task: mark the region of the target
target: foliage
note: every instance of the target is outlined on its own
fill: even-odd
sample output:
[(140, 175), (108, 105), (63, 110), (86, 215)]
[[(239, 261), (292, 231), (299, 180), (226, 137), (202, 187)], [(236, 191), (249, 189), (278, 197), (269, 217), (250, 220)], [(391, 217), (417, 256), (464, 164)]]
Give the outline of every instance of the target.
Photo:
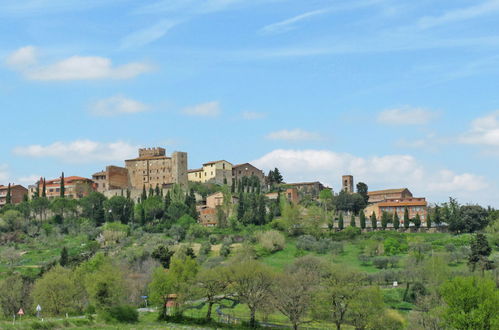
[(274, 230), (268, 230), (270, 231), (261, 232), (257, 234), (257, 238), (259, 243), (264, 249), (270, 253), (274, 253), (283, 249), (286, 241), (284, 235), (278, 231)]

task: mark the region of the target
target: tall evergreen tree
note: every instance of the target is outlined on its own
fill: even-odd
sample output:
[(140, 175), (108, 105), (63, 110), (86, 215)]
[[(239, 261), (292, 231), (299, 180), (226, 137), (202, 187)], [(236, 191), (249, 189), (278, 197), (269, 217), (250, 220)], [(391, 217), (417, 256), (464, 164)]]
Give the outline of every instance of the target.
[(405, 207), (404, 212), (404, 228), (406, 228), (406, 229), (410, 227), (410, 221), (408, 209), (409, 208)]
[(477, 265), (481, 266), (482, 271), (492, 268), (492, 262), (487, 258), (491, 255), (492, 250), (487, 240), (487, 237), (483, 234), (479, 233), (472, 239), (471, 246), (471, 252), (468, 258), (468, 264), (473, 272), (475, 271)]
[(441, 215), (440, 212), (440, 207), (437, 205), (436, 204), (434, 211), (434, 215), (433, 219), (436, 225), (440, 225), (442, 221)]
[(400, 226), (400, 220), (397, 212), (395, 211), (393, 215), (393, 225), (394, 229), (398, 230)]
[(352, 211), (350, 222), (350, 226), (352, 227), (356, 227), (355, 215)]
[(65, 196), (65, 185), (64, 172), (62, 172), (60, 180), (60, 197), (64, 198)]
[(373, 210), (373, 212), (370, 217), (371, 223), (371, 227), (373, 230), (377, 228), (377, 220), (375, 212)]
[(60, 257), (59, 264), (64, 267), (68, 265), (69, 263), (68, 249), (64, 246), (61, 251)]
[(417, 229), (419, 229), (421, 225), (421, 219), (419, 214), (418, 212), (413, 220), (414, 224)]
[(245, 206), (244, 195), (241, 191), (239, 194), (239, 199), (237, 211), (237, 219), (240, 220), (243, 218), (245, 211)]
[(152, 186), (149, 187), (149, 192), (148, 197), (150, 197), (154, 196), (154, 190)]
[(381, 226), (383, 230), (386, 230), (389, 220), (389, 214), (387, 212), (383, 211), (382, 213), (381, 222)]
[(171, 204), (171, 196), (170, 191), (167, 191), (166, 195), (164, 199), (164, 207), (165, 215), (167, 211)]
[(158, 184), (156, 184), (155, 190), (155, 194), (156, 196), (160, 196), (160, 188)]
[(432, 224), (432, 221), (431, 216), (428, 212), (427, 216), (426, 223), (427, 228), (431, 228)]
[(362, 182), (358, 182), (356, 186), (357, 190), (357, 193), (363, 197), (364, 201), (365, 204), (367, 205), (369, 197), (368, 194), (368, 185)]
[(366, 217), (364, 212), (363, 209), (360, 213), (359, 217), (360, 219), (359, 218), (360, 222), (360, 225), (361, 229), (365, 229), (366, 227)]
[(338, 228), (341, 230), (345, 229), (344, 228), (344, 223), (343, 214), (344, 213), (340, 212), (338, 222)]
[(42, 197), (44, 197), (45, 199), (46, 195), (46, 182), (45, 178), (43, 178), (42, 187)]
[(141, 196), (141, 202), (144, 202), (147, 198), (147, 194), (145, 186), (145, 184), (143, 184), (143, 190)]
[(6, 195), (6, 204), (11, 204), (11, 185), (9, 182)]
[(280, 172), (278, 168), (275, 168), (273, 174), (274, 178), (274, 182), (278, 184), (283, 183), (283, 177)]
[(257, 224), (260, 225), (264, 225), (266, 222), (267, 217), (266, 216), (266, 211), (265, 198), (263, 195), (259, 195), (258, 200), (257, 220)]

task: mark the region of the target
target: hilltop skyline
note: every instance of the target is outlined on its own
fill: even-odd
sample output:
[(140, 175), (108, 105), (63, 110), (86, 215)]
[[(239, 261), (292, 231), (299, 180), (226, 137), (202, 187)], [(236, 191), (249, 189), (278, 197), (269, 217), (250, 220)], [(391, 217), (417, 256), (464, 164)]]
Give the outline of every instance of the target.
[(416, 195), (427, 197), (430, 202), (443, 202), (451, 195), (463, 203), (472, 202), (499, 207), (499, 176), (497, 172), (499, 139), (499, 98), (497, 91), (499, 40), (497, 33), (499, 1), (420, 1), (361, 0), (357, 1), (207, 0), (201, 6), (192, 0), (155, 1), (139, 4), (129, 0), (81, 1), (42, 0), (21, 3), (0, 0), (0, 34), (0, 105), (4, 136), (0, 143), (0, 184), (14, 183), (31, 184), (41, 177), (56, 178), (62, 173), (89, 177), (109, 164), (122, 166), (125, 159), (136, 157), (138, 147), (166, 147), (168, 154), (176, 150), (189, 153), (189, 168), (197, 168), (204, 162), (221, 159), (236, 163), (250, 162), (266, 171), (278, 166), (287, 181), (320, 181), (339, 192), (342, 174), (352, 174), (357, 182), (366, 182), (371, 190), (407, 187)]

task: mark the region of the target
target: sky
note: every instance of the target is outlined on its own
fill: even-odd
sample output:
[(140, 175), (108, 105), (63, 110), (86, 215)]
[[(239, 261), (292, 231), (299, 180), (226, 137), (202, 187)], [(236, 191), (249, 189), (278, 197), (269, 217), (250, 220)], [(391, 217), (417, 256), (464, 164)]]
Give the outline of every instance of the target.
[(320, 181), (339, 192), (342, 174), (354, 175), (355, 182), (366, 182), (370, 190), (408, 187), (416, 197), (426, 197), (430, 203), (445, 202), (451, 195), (463, 203), (499, 206), (499, 0), (335, 0), (159, 0), (143, 1), (121, 0), (0, 0), (0, 120), (3, 137), (0, 141), (0, 183), (33, 184), (41, 175), (47, 178), (75, 175), (88, 177), (108, 165), (124, 165), (123, 159), (136, 157), (138, 147), (165, 147), (168, 153), (185, 150), (189, 155), (189, 168), (198, 168), (204, 162), (221, 159), (235, 163), (250, 162), (266, 171), (278, 166), (287, 181)]

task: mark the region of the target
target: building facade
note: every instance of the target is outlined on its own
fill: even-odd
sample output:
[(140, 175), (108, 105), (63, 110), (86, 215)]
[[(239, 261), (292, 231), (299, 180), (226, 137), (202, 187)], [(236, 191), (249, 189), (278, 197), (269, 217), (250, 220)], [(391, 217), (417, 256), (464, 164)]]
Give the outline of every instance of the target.
[(292, 183), (288, 183), (284, 185), (284, 188), (288, 189), (289, 188), (296, 188), (299, 194), (302, 195), (308, 195), (312, 197), (313, 198), (318, 198), (320, 191), (324, 190), (325, 186), (321, 183), (317, 181), (318, 182), (310, 182)]
[[(89, 195), (91, 191), (95, 191), (95, 183), (90, 179), (82, 177), (76, 176), (70, 176), (64, 178), (64, 197), (69, 198), (79, 199)], [(50, 180), (45, 180), (45, 186), (46, 196), (49, 200), (60, 196), (61, 178)], [(41, 180), (37, 183), (40, 194), (42, 194), (43, 186), (43, 181)]]
[(256, 167), (249, 163), (243, 163), (245, 164), (240, 164), (232, 166), (232, 180), (233, 184), (237, 184), (241, 181), (243, 177), (251, 177), (253, 176), (258, 178), (262, 187), (263, 186), (265, 185), (265, 176), (264, 172)]
[[(22, 202), (24, 198), (24, 196), (28, 194), (28, 189), (27, 189), (21, 185), (15, 185), (15, 184), (10, 186), (10, 203), (13, 204), (17, 204)], [(7, 198), (9, 187), (8, 185), (0, 185), (0, 208), (7, 204)]]
[(187, 170), (187, 153), (183, 152), (174, 152), (171, 157), (166, 157), (166, 150), (162, 148), (144, 148), (139, 150), (139, 157), (133, 159), (125, 160), (126, 168), (128, 172), (129, 184), (132, 189), (154, 188), (158, 185), (161, 189), (164, 185), (178, 184), (186, 188), (188, 179)]
[(110, 165), (112, 166), (107, 166), (105, 170), (100, 172), (95, 173), (91, 176), (96, 186), (96, 190), (101, 193), (104, 193), (109, 190), (122, 189), (127, 189), (129, 186), (128, 174), (128, 170), (126, 168)]
[(383, 201), (389, 199), (400, 199), (409, 198), (413, 197), (412, 193), (406, 188), (401, 188), (397, 189), (389, 189), (385, 190), (373, 191), (368, 192), (368, 196), (369, 198), (368, 203), (375, 203)]
[(232, 180), (232, 171), (233, 167), (231, 163), (227, 161), (223, 160), (204, 163), (203, 167), (199, 169), (191, 170), (188, 173), (188, 180), (192, 182), (208, 183), (212, 183), (220, 185), (224, 185), (225, 184), (231, 186), (233, 181)]
[(354, 193), (354, 179), (352, 175), (343, 175), (342, 178), (342, 190), (346, 192), (351, 194)]

